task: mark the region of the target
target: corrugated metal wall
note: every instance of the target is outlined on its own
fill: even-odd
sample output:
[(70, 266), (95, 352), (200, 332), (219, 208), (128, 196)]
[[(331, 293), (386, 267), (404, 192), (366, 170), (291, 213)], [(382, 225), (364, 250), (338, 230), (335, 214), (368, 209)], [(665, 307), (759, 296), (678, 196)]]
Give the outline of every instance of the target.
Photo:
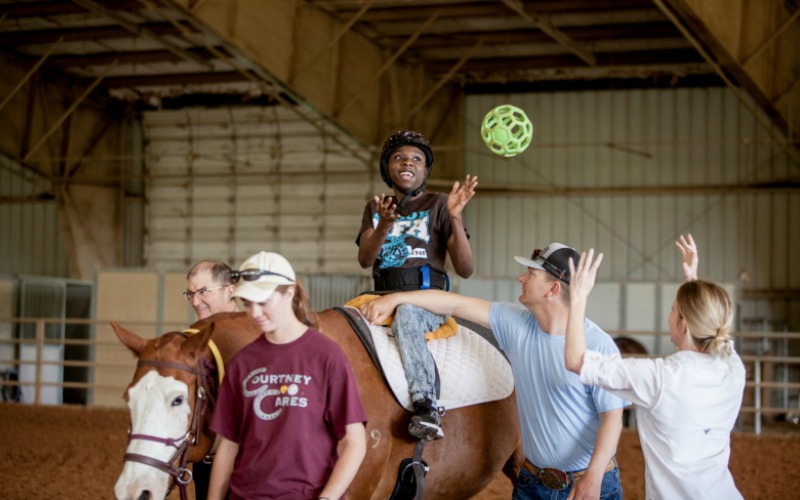
[(52, 201), (32, 202), (25, 197), (34, 197), (49, 190), (49, 185), (4, 156), (0, 155), (0, 196), (19, 199), (19, 203), (11, 201), (0, 204), (0, 273), (15, 274), (30, 274), (59, 277), (68, 277), (69, 273), (66, 252), (63, 242), (56, 204)]
[(286, 108), (277, 106), (265, 108), (193, 109), (144, 114), (148, 176), (146, 203), (146, 226), (145, 264), (150, 268), (180, 270), (203, 258), (219, 258), (236, 266), (259, 250), (275, 251), (286, 255), (300, 273), (362, 273), (356, 259), (355, 239), (364, 205), (374, 193), (375, 172)]
[[(770, 182), (796, 176), (799, 168), (770, 138), (768, 132), (730, 91), (724, 88), (577, 92), (471, 96), (467, 101), (466, 143), (472, 145), (466, 156), (466, 172), (478, 175), (482, 185), (506, 185), (519, 189), (533, 184), (548, 189), (572, 189), (574, 194), (478, 195), (468, 208), (479, 276), (495, 278), (516, 277), (521, 271), (511, 256), (524, 255), (553, 241), (565, 242), (579, 249), (594, 247), (606, 254), (598, 279), (604, 282), (624, 282), (662, 283), (680, 280), (679, 258), (673, 242), (680, 233), (693, 232), (701, 253), (701, 275), (745, 288), (800, 288), (800, 264), (791, 251), (800, 247), (800, 233), (796, 230), (800, 214), (800, 197), (797, 193), (724, 190), (732, 184)], [(505, 102), (522, 108), (534, 124), (534, 142), (527, 152), (510, 159), (492, 155), (480, 140), (480, 125), (486, 111)], [(796, 301), (779, 299), (743, 302), (742, 318), (768, 318), (777, 326), (788, 324), (800, 329), (800, 309)]]

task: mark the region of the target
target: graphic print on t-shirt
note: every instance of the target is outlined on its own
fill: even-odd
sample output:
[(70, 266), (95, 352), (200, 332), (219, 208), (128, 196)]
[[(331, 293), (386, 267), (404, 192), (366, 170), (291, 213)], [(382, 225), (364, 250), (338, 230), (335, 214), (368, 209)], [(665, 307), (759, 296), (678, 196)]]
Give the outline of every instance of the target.
[(243, 389), (243, 397), (248, 398), (254, 398), (253, 403), (254, 412), (259, 419), (266, 420), (272, 420), (280, 416), (284, 408), (289, 407), (305, 408), (308, 404), (306, 390), (312, 379), (310, 375), (296, 374), (269, 374), (266, 367), (261, 367), (253, 370), (247, 375), (242, 383)]
[[(420, 258), (427, 259), (427, 251), (425, 247), (412, 248), (405, 240), (412, 238), (428, 243), (430, 239), (430, 224), (429, 209), (400, 217), (395, 221), (381, 248), (379, 269), (402, 267), (408, 259)], [(379, 216), (376, 212), (373, 216), (373, 227), (377, 227), (379, 220)]]

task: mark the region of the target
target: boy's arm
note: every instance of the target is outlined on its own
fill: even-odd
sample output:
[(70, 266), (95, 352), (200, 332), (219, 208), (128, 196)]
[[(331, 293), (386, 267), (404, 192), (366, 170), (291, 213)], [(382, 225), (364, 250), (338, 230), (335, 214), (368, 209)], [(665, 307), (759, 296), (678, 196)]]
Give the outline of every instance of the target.
[(451, 233), (447, 243), (448, 253), (457, 275), (465, 279), (471, 276), (474, 270), (474, 259), (470, 244), (464, 228), (462, 216), (464, 208), (474, 195), (477, 184), (477, 178), (467, 175), (463, 184), (455, 182), (448, 197), (448, 210), (450, 215)]
[(451, 222), (452, 232), (447, 244), (448, 252), (456, 274), (462, 278), (467, 278), (472, 275), (474, 268), (474, 259), (470, 244), (464, 228), (463, 222), (460, 216), (457, 218), (451, 216)]
[(377, 228), (370, 227), (366, 229), (360, 234), (359, 239), (358, 261), (362, 268), (367, 268), (373, 266), (380, 253), (381, 247), (398, 216), (395, 212), (396, 208), (392, 198), (387, 198), (383, 193), (379, 196), (375, 196), (376, 209), (379, 215), (379, 222)]

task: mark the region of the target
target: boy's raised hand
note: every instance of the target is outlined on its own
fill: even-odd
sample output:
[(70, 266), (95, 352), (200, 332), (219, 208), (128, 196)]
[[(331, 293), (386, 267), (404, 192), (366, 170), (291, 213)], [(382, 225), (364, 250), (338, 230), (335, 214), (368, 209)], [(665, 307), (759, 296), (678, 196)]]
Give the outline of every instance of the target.
[(699, 258), (696, 245), (691, 234), (689, 233), (686, 238), (682, 235), (680, 237), (675, 243), (683, 258), (682, 268), (685, 280), (686, 282), (697, 280), (697, 275), (699, 260)]
[(399, 215), (396, 211), (397, 206), (394, 202), (394, 199), (390, 196), (387, 197), (383, 192), (380, 196), (375, 196), (374, 200), (376, 204), (376, 210), (380, 218), (380, 220), (391, 224), (397, 219)]
[(458, 181), (455, 182), (448, 196), (447, 206), (451, 217), (460, 217), (464, 208), (474, 195), (477, 184), (477, 176), (466, 175), (464, 183), (462, 184)]
[(569, 286), (571, 299), (587, 298), (595, 283), (597, 271), (603, 259), (603, 254), (600, 252), (595, 260), (594, 255), (594, 249), (591, 249), (587, 252), (582, 252), (577, 267), (571, 258), (568, 263), (571, 278)]

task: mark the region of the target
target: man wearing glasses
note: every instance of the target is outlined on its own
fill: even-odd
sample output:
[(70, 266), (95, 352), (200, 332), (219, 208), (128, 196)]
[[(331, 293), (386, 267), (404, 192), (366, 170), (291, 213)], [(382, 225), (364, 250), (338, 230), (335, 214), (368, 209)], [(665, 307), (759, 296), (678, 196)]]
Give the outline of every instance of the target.
[(215, 260), (202, 260), (193, 265), (187, 275), (187, 288), (183, 295), (191, 305), (200, 321), (214, 314), (222, 312), (234, 312), (238, 309), (232, 296), (235, 289), (235, 284), (231, 276), (231, 268), (223, 262)]
[[(203, 320), (217, 313), (226, 312), (237, 312), (237, 307), (232, 295), (235, 290), (235, 282), (232, 277), (232, 270), (226, 263), (216, 260), (202, 260), (193, 265), (187, 275), (187, 289), (182, 294), (192, 306), (198, 320)], [(195, 485), (195, 499), (206, 500), (211, 471), (211, 465), (199, 460), (193, 466), (193, 478)]]
[[(527, 270), (518, 278), (523, 288), (517, 304), (494, 302), (447, 292), (428, 290), (390, 294), (362, 305), (362, 313), (373, 323), (379, 323), (389, 316), (399, 304), (408, 303), (424, 307), (434, 313), (457, 316), (491, 328), (500, 346), (509, 359), (514, 376), (522, 442), (526, 458), (514, 490), (514, 499), (554, 498), (562, 499), (603, 498), (622, 499), (622, 490), (614, 456), (621, 431), (624, 400), (605, 391), (582, 384), (578, 376), (566, 370), (563, 360), (569, 307), (570, 259), (577, 263), (580, 256), (574, 249), (559, 243), (553, 243), (541, 250), (535, 250), (530, 258), (514, 257)], [(587, 318), (587, 346), (602, 353), (619, 353), (611, 337)]]

